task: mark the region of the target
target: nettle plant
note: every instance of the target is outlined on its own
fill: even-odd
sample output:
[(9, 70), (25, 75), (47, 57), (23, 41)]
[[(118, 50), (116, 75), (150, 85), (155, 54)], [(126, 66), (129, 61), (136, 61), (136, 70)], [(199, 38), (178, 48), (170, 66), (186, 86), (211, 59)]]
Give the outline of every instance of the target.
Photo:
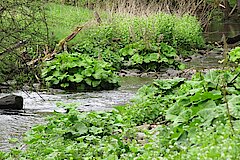
[(76, 53), (70, 53), (64, 52), (57, 55), (54, 60), (46, 62), (42, 70), (42, 77), (48, 86), (55, 88), (59, 88), (71, 90), (76, 90), (80, 91), (89, 90), (106, 90), (113, 89), (119, 87), (119, 80), (118, 76), (114, 72), (114, 68), (108, 63), (101, 60), (98, 60), (88, 56), (88, 55)]

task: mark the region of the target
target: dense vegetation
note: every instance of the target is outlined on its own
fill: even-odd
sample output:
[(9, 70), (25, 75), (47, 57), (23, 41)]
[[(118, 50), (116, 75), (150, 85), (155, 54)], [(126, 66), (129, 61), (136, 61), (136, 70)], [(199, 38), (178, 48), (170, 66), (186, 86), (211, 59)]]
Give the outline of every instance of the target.
[(50, 44), (48, 36), (48, 29), (44, 10), (42, 6), (42, 2), (33, 0), (32, 1), (24, 0), (14, 1), (10, 0), (4, 1), (6, 0), (0, 2), (0, 21), (1, 25), (0, 32), (0, 83), (5, 82), (9, 80), (15, 80), (17, 86), (24, 82), (34, 82), (35, 80), (34, 74), (36, 74), (37, 70), (35, 67), (31, 67), (26, 64), (30, 60), (38, 55), (46, 46)]
[[(240, 47), (235, 47), (224, 59), (225, 67), (221, 70), (211, 70), (205, 74), (198, 72), (189, 80), (183, 78), (165, 79), (157, 79), (152, 84), (141, 87), (136, 96), (129, 104), (115, 107), (111, 112), (79, 112), (73, 104), (66, 104), (58, 103), (59, 107), (65, 108), (65, 113), (55, 113), (47, 118), (47, 123), (35, 126), (25, 134), (24, 140), (8, 152), (0, 152), (0, 159), (111, 159), (230, 159), (240, 159), (239, 151), (240, 147), (239, 127), (240, 119), (240, 65)], [(43, 2), (39, 1), (19, 1), (20, 6), (16, 1), (9, 0), (7, 4), (14, 4), (12, 8), (2, 4), (0, 10), (4, 32), (2, 40), (4, 47), (0, 48), (0, 83), (12, 79), (13, 69), (17, 67), (23, 70), (14, 74), (23, 77), (16, 80), (22, 82), (24, 77), (36, 77), (49, 87), (81, 91), (92, 90), (113, 89), (119, 87), (119, 80), (115, 73), (121, 69), (138, 69), (142, 71), (159, 71), (163, 68), (171, 68), (183, 69), (184, 65), (180, 63), (179, 58), (193, 53), (193, 50), (204, 47), (204, 40), (202, 36), (202, 28), (196, 17), (182, 12), (182, 14), (170, 14), (153, 12), (142, 16), (132, 13), (118, 14), (117, 9), (112, 2), (113, 11), (108, 13), (106, 8), (99, 12), (100, 16), (96, 24), (93, 11), (89, 9), (76, 7), (81, 2), (82, 7), (91, 5), (95, 6), (95, 1), (62, 1), (63, 3), (75, 6), (71, 6), (49, 3), (42, 8)], [(65, 43), (63, 47), (58, 47), (75, 28), (84, 25), (83, 30), (72, 40)], [(25, 38), (32, 40), (28, 43), (14, 47), (19, 42), (25, 42)], [(172, 10), (178, 3), (174, 1), (169, 13), (177, 13)], [(228, 68), (228, 61), (235, 64), (235, 68)], [(42, 33), (46, 33), (46, 41), (42, 41)], [(18, 139), (9, 139), (13, 143), (17, 143)], [(12, 73), (8, 78), (2, 78), (8, 73)], [(7, 39), (8, 32), (14, 34)], [(31, 61), (40, 59), (39, 64)], [(35, 15), (30, 19), (26, 19), (30, 15)], [(29, 71), (35, 71), (28, 76)], [(20, 7), (23, 12), (18, 12)]]
[[(187, 15), (179, 16), (162, 13), (155, 13), (146, 17), (114, 14), (110, 14), (104, 11), (100, 12), (101, 24), (96, 23), (91, 10), (82, 8), (79, 9), (72, 6), (59, 5), (52, 3), (48, 3), (42, 11), (44, 16), (46, 25), (38, 25), (40, 31), (45, 31), (46, 35), (48, 32), (50, 42), (43, 47), (39, 41), (36, 41), (36, 46), (31, 44), (25, 45), (16, 49), (11, 50), (9, 54), (3, 56), (3, 62), (8, 64), (0, 64), (1, 74), (6, 74), (11, 72), (10, 76), (0, 80), (3, 82), (12, 79), (14, 73), (19, 76), (17, 82), (25, 82), (28, 80), (24, 77), (30, 77), (43, 83), (51, 81), (51, 71), (46, 75), (39, 72), (40, 71), (49, 70), (40, 65), (35, 66), (34, 59), (40, 59), (54, 52), (58, 45), (73, 31), (75, 27), (84, 26), (83, 30), (71, 41), (64, 44), (64, 50), (71, 54), (85, 54), (96, 59), (101, 59), (111, 64), (116, 70), (134, 68), (144, 71), (159, 71), (163, 68), (169, 67), (182, 69), (185, 67), (179, 61), (179, 56), (188, 54), (193, 50), (204, 46), (204, 41), (201, 32), (201, 27), (195, 17)], [(59, 81), (59, 85), (53, 85), (53, 81), (47, 84), (51, 87), (63, 86), (67, 87), (65, 82)], [(22, 69), (19, 74), (12, 72), (10, 68), (18, 68)], [(32, 31), (27, 33), (24, 32), (18, 36), (24, 40), (24, 35), (28, 36), (28, 34), (32, 35)], [(28, 4), (35, 7), (35, 3), (41, 6), (41, 2), (37, 2), (33, 1)], [(28, 28), (35, 31), (35, 25)], [(7, 21), (3, 21), (3, 25), (7, 25)], [(55, 50), (53, 46), (53, 43), (57, 44)], [(29, 11), (36, 11), (29, 7)], [(57, 50), (57, 54), (64, 51)], [(40, 17), (34, 12), (33, 12), (36, 17)], [(20, 55), (14, 55), (15, 51)], [(105, 79), (101, 81), (105, 84)], [(26, 76), (29, 72), (32, 74)], [(15, 61), (20, 63), (13, 63)], [(63, 70), (69, 70), (67, 68)], [(53, 75), (57, 77), (59, 75)], [(62, 77), (58, 77), (60, 80)], [(106, 81), (112, 81), (110, 79)]]
[(87, 55), (79, 54), (77, 53), (73, 54), (65, 53), (58, 54), (55, 59), (44, 64), (44, 68), (42, 72), (42, 77), (46, 82), (48, 86), (51, 86), (56, 88), (60, 88), (74, 90), (82, 91), (87, 90), (94, 90), (113, 89), (119, 86), (119, 80), (117, 76), (114, 72), (114, 68), (106, 62), (92, 58)]
[[(72, 105), (58, 104), (66, 109), (67, 113), (56, 113), (48, 118), (48, 123), (43, 125), (39, 125), (27, 132), (24, 141), (27, 145), (26, 150), (14, 149), (8, 153), (0, 153), (1, 158), (18, 159), (111, 159), (151, 159), (163, 157), (161, 159), (240, 159), (239, 148), (240, 134), (239, 125), (240, 120), (239, 109), (240, 96), (239, 55), (239, 47), (230, 52), (230, 59), (237, 63), (238, 67), (234, 69), (214, 70), (210, 71), (205, 75), (198, 73), (190, 80), (179, 78), (163, 80), (156, 80), (151, 84), (140, 88), (135, 99), (129, 105), (116, 107), (112, 112), (85, 112), (81, 113)], [(236, 54), (239, 58), (232, 58), (232, 53)]]
[[(178, 60), (180, 55), (187, 55), (192, 49), (203, 47), (204, 41), (201, 32), (201, 27), (196, 18), (186, 15), (180, 17), (163, 13), (153, 14), (147, 17), (141, 17), (126, 15), (124, 16), (116, 14), (110, 16), (105, 12), (101, 12), (101, 25), (92, 22), (76, 36), (77, 37), (68, 43), (68, 53), (73, 53), (86, 54), (98, 59), (100, 58), (105, 61), (108, 62), (114, 66), (116, 70), (134, 68), (143, 71), (159, 71), (164, 68), (168, 67), (184, 69), (184, 66)], [(84, 9), (85, 10), (77, 10), (73, 7), (69, 6), (64, 7), (60, 5), (53, 4), (49, 4), (46, 13), (49, 15), (54, 15), (54, 18), (50, 18), (50, 22), (55, 25), (50, 25), (49, 30), (54, 33), (54, 36), (58, 42), (63, 36), (63, 31), (70, 30), (71, 26), (84, 25), (89, 19), (93, 19), (91, 16), (92, 11)], [(64, 21), (56, 21), (65, 17), (69, 17)], [(79, 15), (82, 14), (80, 19), (75, 15)], [(60, 27), (59, 29), (55, 30), (56, 25)], [(62, 14), (58, 14), (60, 10)], [(68, 35), (66, 31), (64, 35)]]

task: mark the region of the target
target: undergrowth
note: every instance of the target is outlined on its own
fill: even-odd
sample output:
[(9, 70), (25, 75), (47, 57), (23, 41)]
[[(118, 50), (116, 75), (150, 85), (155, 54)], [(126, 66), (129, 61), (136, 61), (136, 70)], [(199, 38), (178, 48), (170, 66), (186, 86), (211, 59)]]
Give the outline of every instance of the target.
[(193, 76), (192, 80), (186, 80), (182, 78), (178, 78), (166, 80), (156, 80), (151, 84), (144, 86), (140, 88), (135, 99), (130, 104), (123, 106), (118, 106), (110, 112), (87, 112), (79, 113), (74, 105), (58, 104), (66, 109), (66, 113), (55, 113), (48, 118), (48, 123), (44, 125), (40, 125), (36, 126), (26, 133), (24, 141), (27, 145), (24, 151), (20, 149), (14, 148), (8, 153), (0, 153), (1, 159), (94, 159), (199, 159), (239, 159), (240, 139), (239, 135), (240, 131), (239, 125), (240, 121), (240, 79), (239, 74), (240, 70), (239, 65), (236, 69), (212, 70), (205, 75), (198, 73)]
[(115, 69), (108, 63), (101, 60), (98, 60), (83, 54), (63, 52), (63, 53), (57, 55), (54, 60), (49, 61), (45, 62), (42, 71), (42, 77), (47, 85), (51, 87), (78, 91), (93, 90), (106, 90), (113, 89), (119, 87), (119, 81), (118, 77), (114, 72)]
[(153, 14), (146, 17), (138, 16), (112, 14), (103, 11), (99, 12), (100, 17), (102, 21), (100, 25), (96, 23), (92, 10), (85, 9), (71, 6), (59, 5), (51, 3), (45, 7), (47, 9), (49, 29), (55, 41), (59, 41), (71, 33), (76, 26), (80, 26), (88, 22), (85, 27), (72, 41), (68, 42), (68, 49), (69, 53), (76, 52), (83, 54), (87, 54), (95, 58), (101, 57), (105, 61), (111, 63), (117, 70), (122, 69), (135, 68), (144, 71), (158, 71), (162, 68), (168, 67), (181, 69), (184, 67), (177, 61), (179, 55), (190, 54), (191, 51), (197, 48), (201, 48), (204, 44), (201, 26), (195, 17), (187, 15), (181, 16), (172, 15), (163, 13)]

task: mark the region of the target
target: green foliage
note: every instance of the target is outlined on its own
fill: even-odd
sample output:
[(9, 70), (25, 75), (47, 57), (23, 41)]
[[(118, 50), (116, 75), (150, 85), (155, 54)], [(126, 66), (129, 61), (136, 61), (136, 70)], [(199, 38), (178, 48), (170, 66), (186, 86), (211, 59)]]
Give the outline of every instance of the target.
[(119, 50), (121, 57), (124, 57), (125, 61), (125, 66), (131, 68), (138, 68), (142, 70), (151, 70), (158, 71), (162, 68), (167, 67), (174, 67), (178, 65), (179, 63), (174, 60), (174, 59), (178, 57), (174, 48), (162, 42), (160, 43), (154, 43), (150, 44), (147, 46), (142, 40), (138, 42), (127, 45), (123, 48)]
[[(239, 125), (240, 119), (239, 108), (240, 94), (240, 90), (239, 86), (240, 78), (236, 76), (237, 72), (217, 70), (211, 71), (204, 75), (197, 73), (192, 80), (187, 80), (180, 78), (165, 80), (156, 80), (151, 84), (143, 87), (139, 90), (136, 98), (129, 105), (116, 107), (112, 112), (87, 112), (79, 113), (74, 105), (58, 104), (66, 109), (66, 113), (56, 113), (48, 118), (48, 123), (36, 126), (26, 133), (24, 141), (28, 146), (26, 150), (22, 151), (15, 149), (8, 153), (0, 153), (0, 156), (5, 158), (40, 159), (136, 159), (212, 159), (239, 159), (240, 129)], [(144, 123), (150, 123), (155, 125), (156, 129), (142, 128)], [(228, 105), (230, 111), (231, 123), (229, 121), (226, 105)]]
[(235, 63), (240, 64), (240, 47), (237, 47), (233, 49), (229, 52), (229, 59), (230, 61)]
[[(53, 39), (57, 42), (69, 35), (75, 28), (76, 27), (82, 25), (87, 22), (93, 18), (93, 11), (89, 10), (90, 9), (79, 8), (71, 6), (56, 4), (52, 3), (48, 3), (45, 7), (46, 17), (48, 21), (48, 24), (50, 35)], [(77, 36), (77, 37), (73, 39), (73, 40), (69, 42), (71, 46), (71, 44), (75, 44), (79, 41), (81, 41), (78, 35)]]
[[(82, 53), (88, 54), (95, 57), (101, 55), (104, 60), (113, 64), (118, 68), (137, 68), (143, 70), (160, 70), (161, 67), (178, 67), (179, 63), (175, 60), (180, 53), (185, 53), (181, 51), (189, 50), (203, 46), (204, 42), (203, 38), (201, 35), (201, 27), (195, 18), (187, 15), (180, 17), (161, 13), (149, 16), (150, 17), (132, 17), (115, 15), (110, 23), (105, 21), (99, 26), (81, 32), (81, 41), (71, 49), (73, 50)], [(124, 59), (124, 63), (120, 62)]]
[[(223, 70), (225, 71), (211, 71), (207, 73), (204, 77), (199, 74), (198, 76), (196, 75), (194, 79), (190, 81), (187, 81), (181, 78), (177, 79), (169, 80), (156, 80), (152, 85), (143, 87), (139, 90), (138, 97), (135, 101), (136, 101), (130, 110), (135, 114), (131, 114), (128, 116), (133, 116), (132, 119), (138, 124), (143, 124), (147, 119), (149, 123), (155, 122), (153, 121), (159, 118), (160, 119), (170, 121), (176, 126), (184, 124), (196, 123), (194, 120), (200, 118), (200, 122), (204, 122), (208, 125), (210, 125), (214, 119), (222, 118), (223, 114), (225, 114), (225, 108), (223, 107), (225, 103), (223, 99), (223, 86), (227, 85), (226, 92), (232, 96), (226, 96), (230, 104), (231, 99), (240, 94), (239, 86), (239, 82), (240, 78), (235, 76), (239, 74), (237, 71), (233, 73)], [(232, 115), (231, 116), (235, 118), (239, 118)], [(158, 109), (158, 112), (153, 111)], [(233, 108), (232, 108), (232, 110), (238, 110)], [(148, 114), (152, 112), (155, 114)], [(231, 114), (237, 114), (236, 112)], [(150, 115), (153, 118), (149, 118)], [(166, 115), (162, 117), (165, 113)]]
[(114, 70), (111, 65), (106, 62), (94, 59), (86, 55), (77, 53), (70, 53), (64, 52), (58, 55), (57, 55), (55, 59), (51, 61), (46, 62), (42, 71), (42, 77), (47, 84), (49, 86), (57, 88), (62, 88), (66, 89), (83, 91), (84, 90), (94, 90), (111, 89), (119, 87), (119, 81), (118, 76), (114, 74)]
[(30, 68), (25, 64), (37, 55), (36, 51), (40, 51), (44, 46), (49, 44), (48, 32), (46, 24), (45, 13), (43, 7), (42, 7), (44, 2), (40, 0), (30, 0), (32, 1), (24, 0), (15, 1), (11, 0), (5, 0), (0, 2), (0, 20), (1, 22), (0, 37), (0, 83), (5, 82), (9, 80), (15, 80), (17, 84), (15, 85), (18, 87), (22, 87), (23, 83), (33, 83), (32, 79), (36, 73), (37, 69)]

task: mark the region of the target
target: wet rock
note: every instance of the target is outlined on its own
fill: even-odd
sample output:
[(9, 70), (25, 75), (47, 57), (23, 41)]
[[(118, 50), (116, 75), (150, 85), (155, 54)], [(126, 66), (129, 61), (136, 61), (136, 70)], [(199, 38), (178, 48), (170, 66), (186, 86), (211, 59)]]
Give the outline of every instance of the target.
[(199, 50), (198, 53), (202, 55), (206, 54), (207, 52), (204, 50)]
[(143, 73), (142, 72), (141, 77), (148, 77), (148, 73)]
[(0, 109), (12, 109), (19, 110), (23, 109), (23, 97), (14, 95), (10, 95), (0, 98)]
[(188, 62), (192, 60), (193, 59), (189, 57), (189, 58), (184, 59), (184, 62)]
[(144, 140), (146, 138), (146, 134), (141, 132), (137, 132), (137, 140)]

